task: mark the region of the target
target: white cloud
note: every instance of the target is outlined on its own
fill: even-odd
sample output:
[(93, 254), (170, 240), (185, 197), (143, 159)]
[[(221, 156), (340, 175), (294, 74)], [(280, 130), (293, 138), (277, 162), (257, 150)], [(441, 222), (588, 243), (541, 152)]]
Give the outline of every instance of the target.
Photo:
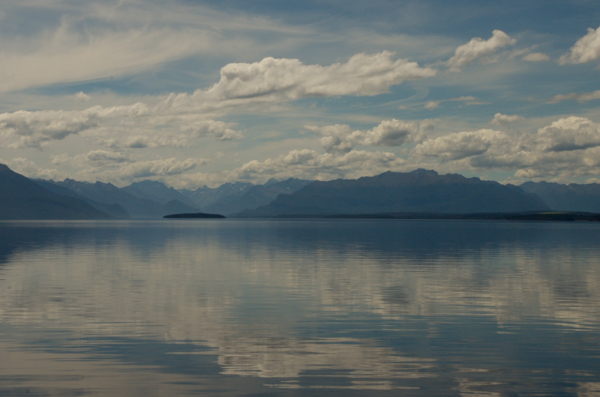
[(470, 42), (460, 46), (455, 51), (455, 55), (446, 62), (451, 71), (460, 72), (461, 68), (469, 64), (475, 60), (487, 56), (508, 45), (513, 45), (516, 43), (516, 39), (514, 39), (502, 31), (498, 30), (494, 30), (491, 38), (486, 41), (481, 38), (473, 38)]
[(550, 59), (551, 58), (547, 55), (542, 53), (530, 53), (521, 58), (522, 60), (530, 62), (536, 62), (549, 61)]
[(430, 68), (420, 68), (416, 62), (409, 62), (403, 59), (392, 60), (393, 53), (386, 51), (374, 55), (358, 54), (351, 57), (347, 63), (336, 63), (328, 66), (314, 65), (306, 65), (296, 59), (282, 59), (266, 58), (259, 62), (251, 64), (238, 63), (225, 66), (221, 71), (221, 80), (207, 92), (221, 99), (232, 99), (270, 96), (274, 95), (293, 100), (309, 97), (352, 95), (370, 96), (388, 92), (390, 86), (399, 84), (406, 80), (416, 80), (434, 76), (437, 72)]
[(538, 136), (542, 150), (557, 152), (579, 150), (593, 147), (600, 146), (600, 125), (586, 118), (578, 117), (567, 117), (554, 122), (549, 126), (543, 128), (538, 131)]
[(481, 155), (488, 151), (492, 146), (501, 143), (507, 143), (511, 138), (504, 132), (487, 129), (482, 130), (471, 132), (462, 132), (449, 134), (444, 136), (428, 140), (416, 146), (414, 153), (420, 156), (437, 157), (446, 160), (456, 160)]
[[(92, 162), (88, 164), (88, 168), (81, 169), (76, 175), (77, 179), (93, 181), (97, 180), (108, 181), (112, 181), (119, 185), (149, 178), (156, 177), (178, 177), (200, 166), (207, 164), (208, 160), (200, 158), (189, 158), (181, 160), (176, 158), (170, 158), (166, 159), (162, 159), (135, 161), (126, 162), (121, 164), (116, 163), (109, 167)], [(80, 164), (83, 158), (78, 156), (68, 159), (74, 165)]]
[(230, 172), (226, 179), (239, 180), (252, 180), (256, 178), (264, 178), (268, 177), (283, 178), (292, 176), (307, 179), (330, 179), (342, 177), (352, 177), (373, 175), (396, 168), (402, 165), (404, 161), (393, 153), (361, 151), (352, 150), (344, 154), (334, 153), (327, 153), (323, 154), (309, 149), (291, 151), (287, 154), (261, 161), (253, 160)]
[(552, 98), (548, 103), (556, 103), (567, 100), (575, 100), (579, 102), (583, 102), (600, 99), (600, 90), (589, 93), (572, 93), (564, 95), (557, 95)]
[(21, 111), (0, 114), (0, 133), (5, 138), (6, 146), (16, 148), (32, 147), (41, 148), (53, 141), (62, 140), (69, 136), (85, 132), (91, 137), (108, 146), (120, 146), (132, 148), (163, 147), (167, 146), (182, 147), (189, 146), (189, 138), (213, 137), (218, 140), (240, 139), (244, 134), (233, 129), (236, 124), (211, 119), (204, 115), (195, 113), (175, 113), (156, 107), (150, 108), (141, 102), (130, 105), (107, 107), (96, 106), (80, 111)]
[(189, 114), (191, 115), (177, 116), (170, 118), (169, 123), (176, 123), (181, 131), (188, 133), (192, 136), (199, 137), (211, 136), (218, 140), (226, 140), (239, 139), (243, 137), (243, 133), (232, 128), (238, 124), (234, 123), (227, 123), (222, 121), (200, 118), (195, 114)]
[(438, 71), (403, 59), (392, 60), (393, 53), (386, 51), (376, 54), (356, 54), (345, 63), (337, 63), (327, 66), (322, 66), (317, 64), (307, 65), (296, 59), (285, 59), (265, 58), (259, 62), (251, 63), (234, 63), (224, 66), (221, 70), (219, 81), (207, 90), (196, 90), (192, 96), (185, 94), (173, 95), (165, 101), (164, 106), (178, 109), (193, 106), (208, 109), (255, 103), (268, 103), (297, 100), (302, 98), (350, 95), (359, 96), (373, 96), (388, 92), (391, 86), (397, 85), (407, 80), (415, 80), (433, 77)]
[(582, 117), (569, 117), (557, 120), (550, 125), (539, 129), (536, 134), (523, 133), (510, 135), (504, 132), (486, 129), (477, 131), (454, 133), (425, 141), (417, 146), (411, 153), (414, 163), (424, 163), (428, 158), (436, 161), (430, 166), (442, 164), (446, 167), (458, 169), (515, 171), (515, 177), (525, 179), (577, 176), (592, 176), (600, 173), (600, 125)]
[(98, 137), (102, 134), (99, 134), (96, 137), (97, 142), (106, 146), (115, 149), (123, 148), (132, 149), (163, 148), (161, 147), (185, 148), (190, 146), (190, 142), (187, 136), (180, 134), (168, 134), (143, 131), (139, 131), (139, 133), (145, 133), (145, 135), (135, 135), (127, 136), (126, 133), (120, 134), (124, 136), (124, 138), (117, 139), (113, 138), (104, 139)]
[(97, 141), (115, 147), (143, 148), (168, 146), (183, 147), (189, 146), (189, 139), (210, 136), (218, 140), (229, 140), (243, 138), (243, 133), (235, 129), (236, 124), (212, 119), (210, 115), (216, 109), (233, 105), (269, 104), (308, 97), (350, 95), (377, 95), (388, 91), (390, 87), (403, 81), (430, 77), (436, 74), (435, 69), (419, 67), (417, 63), (404, 60), (393, 60), (391, 52), (383, 52), (374, 55), (358, 54), (345, 63), (338, 63), (327, 66), (302, 64), (299, 60), (266, 58), (259, 62), (229, 64), (222, 68), (220, 81), (207, 90), (198, 90), (191, 96), (187, 94), (171, 95), (153, 108), (141, 102), (131, 105), (108, 107), (95, 106), (82, 111), (24, 111), (0, 114), (0, 130), (10, 142), (9, 147), (43, 147), (54, 141), (85, 131)]
[(420, 132), (421, 135), (432, 127), (431, 123), (425, 122), (421, 124), (414, 122), (407, 122), (395, 119), (382, 121), (378, 126), (370, 130), (358, 130), (352, 131), (349, 125), (333, 125), (321, 127), (311, 126), (304, 127), (310, 130), (321, 133), (323, 136), (320, 141), (323, 148), (329, 153), (335, 152), (346, 153), (352, 150), (356, 146), (400, 146), (407, 142), (413, 142), (420, 138)]
[(0, 132), (8, 143), (7, 147), (18, 148), (31, 147), (40, 148), (47, 145), (52, 141), (62, 140), (71, 135), (79, 134), (84, 131), (99, 127), (101, 123), (111, 119), (145, 117), (149, 112), (147, 106), (140, 103), (127, 106), (118, 106), (106, 108), (96, 106), (80, 111), (45, 110), (41, 111), (18, 111), (11, 113), (0, 113)]
[(87, 102), (91, 100), (91, 96), (83, 92), (79, 92), (74, 95), (74, 99), (81, 102)]
[(93, 112), (65, 111), (39, 111), (33, 112), (20, 110), (16, 112), (0, 114), (0, 132), (6, 141), (10, 141), (7, 147), (17, 148), (32, 147), (39, 148), (47, 144), (51, 141), (64, 139), (66, 137), (97, 126), (98, 122), (97, 114)]
[(596, 59), (600, 58), (600, 26), (598, 29), (588, 28), (588, 32), (585, 36), (578, 40), (570, 50), (570, 52), (562, 55), (559, 60), (559, 64), (577, 64), (586, 63)]
[(185, 160), (179, 160), (175, 158), (169, 158), (171, 159), (166, 159), (147, 161), (141, 161), (126, 166), (119, 170), (119, 175), (120, 179), (126, 179), (130, 178), (134, 179), (139, 178), (143, 178), (155, 176), (166, 176), (179, 174), (192, 169), (198, 166), (207, 164), (207, 160), (203, 159), (189, 158)]
[(103, 150), (92, 150), (87, 153), (78, 155), (71, 157), (65, 154), (55, 155), (52, 160), (52, 164), (55, 165), (69, 164), (77, 168), (93, 166), (97, 167), (120, 166), (124, 163), (128, 163), (132, 161), (126, 153), (118, 152), (114, 152)]
[(514, 115), (505, 115), (500, 113), (496, 113), (493, 120), (489, 123), (492, 124), (504, 125), (506, 124), (517, 121), (521, 120), (524, 118), (522, 116)]
[[(91, 150), (91, 151), (73, 156), (62, 154), (53, 156), (52, 164), (58, 166), (67, 166), (76, 171), (67, 177), (88, 181), (109, 181), (121, 185), (126, 182), (155, 177), (178, 177), (200, 166), (208, 164), (209, 160), (202, 158), (194, 158), (180, 159), (174, 158), (146, 160), (132, 157), (130, 152), (101, 150)], [(39, 170), (33, 174), (39, 174)]]

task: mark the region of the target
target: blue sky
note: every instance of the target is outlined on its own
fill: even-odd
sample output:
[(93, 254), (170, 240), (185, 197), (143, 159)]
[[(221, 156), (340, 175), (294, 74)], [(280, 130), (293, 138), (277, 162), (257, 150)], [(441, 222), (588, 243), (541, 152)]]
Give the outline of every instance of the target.
[(570, 182), (598, 182), (600, 177), (600, 6), (594, 1), (384, 1), (183, 1), (123, 0), (119, 1), (7, 0), (0, 3), (0, 162), (30, 177), (111, 182), (120, 186), (146, 179), (160, 180), (172, 186), (192, 188), (239, 180), (255, 182), (292, 177), (315, 179), (353, 178), (388, 171), (406, 171), (423, 168), (515, 183), (531, 180)]

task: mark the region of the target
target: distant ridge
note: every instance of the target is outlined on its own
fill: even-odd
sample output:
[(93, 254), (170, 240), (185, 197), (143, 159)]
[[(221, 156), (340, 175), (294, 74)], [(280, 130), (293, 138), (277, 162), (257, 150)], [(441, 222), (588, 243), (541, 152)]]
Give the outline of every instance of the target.
[(534, 194), (527, 193), (518, 187), (511, 185), (505, 185), (492, 181), (483, 181), (478, 178), (469, 178), (456, 174), (440, 175), (434, 171), (419, 169), (412, 172), (404, 173), (388, 172), (372, 177), (364, 177), (354, 180), (346, 180), (340, 179), (326, 182), (316, 181), (289, 195), (280, 195), (271, 203), (252, 211), (244, 211), (236, 215), (243, 217), (269, 217), (285, 215), (319, 215), (392, 213), (411, 212), (458, 214), (481, 213), (513, 213), (533, 211), (546, 211), (550, 209), (544, 201)]
[(290, 194), (300, 189), (310, 183), (311, 181), (296, 179), (298, 178), (290, 178), (284, 181), (278, 181), (272, 178), (263, 185), (257, 185), (244, 189), (221, 198), (216, 202), (202, 208), (203, 211), (209, 212), (222, 213), (228, 215), (233, 214), (248, 209), (255, 209), (268, 204), (274, 200), (280, 194)]
[(126, 192), (141, 199), (150, 199), (160, 204), (164, 205), (170, 202), (175, 201), (181, 202), (189, 207), (198, 207), (198, 205), (191, 200), (185, 195), (171, 187), (167, 187), (163, 182), (149, 180), (145, 180), (140, 182), (136, 182), (122, 188), (120, 189)]
[(194, 191), (184, 189), (179, 191), (184, 195), (194, 202), (199, 207), (203, 209), (211, 204), (219, 202), (222, 199), (234, 195), (242, 195), (254, 186), (253, 184), (245, 182), (233, 182), (235, 183), (227, 182), (216, 188), (210, 188), (206, 186), (202, 186)]
[[(178, 200), (171, 200), (163, 204), (146, 197), (139, 197), (115, 186), (110, 183), (97, 182), (93, 183), (76, 181), (72, 179), (66, 179), (62, 182), (50, 181), (38, 181), (38, 183), (46, 184), (49, 183), (62, 188), (61, 194), (75, 194), (89, 202), (92, 206), (105, 207), (107, 211), (111, 209), (115, 211), (119, 210), (127, 215), (122, 217), (145, 218), (160, 218), (165, 215), (180, 212), (195, 212), (199, 210), (198, 208), (184, 203)], [(159, 182), (156, 182), (162, 185), (164, 189), (159, 190), (170, 190)], [(154, 182), (151, 186), (157, 186)]]
[[(0, 165), (0, 219), (109, 219), (158, 218), (175, 214), (221, 214), (240, 217), (356, 218), (435, 219), (508, 219), (506, 214), (513, 214), (511, 219), (531, 218), (534, 212), (536, 219), (593, 220), (595, 214), (600, 214), (600, 184), (563, 184), (547, 182), (526, 182), (519, 186), (509, 185), (451, 174), (441, 175), (434, 171), (421, 169), (405, 173), (387, 172), (371, 177), (363, 177), (355, 180), (309, 181), (292, 178), (281, 181), (272, 178), (261, 186), (243, 182), (226, 183), (216, 188), (201, 187), (194, 191), (170, 188), (158, 181), (142, 181), (120, 188), (109, 183), (95, 182), (81, 182), (69, 179), (59, 182), (48, 180), (31, 180), (10, 170), (7, 165)], [(210, 204), (201, 207), (196, 201)]]
[(596, 183), (586, 184), (563, 184), (548, 182), (526, 182), (519, 186), (525, 191), (536, 194), (550, 206), (553, 210), (560, 211), (589, 212), (600, 213), (600, 184)]
[(0, 164), (0, 219), (111, 219), (108, 214), (93, 207), (84, 201), (77, 198), (58, 195), (42, 187), (24, 176), (14, 172), (4, 164)]
[(114, 219), (130, 219), (131, 217), (127, 211), (123, 207), (118, 204), (110, 204), (100, 203), (82, 196), (67, 188), (56, 184), (56, 183), (44, 180), (34, 179), (32, 181), (44, 188), (52, 192), (61, 196), (72, 197), (80, 199), (88, 203), (93, 207), (110, 215)]

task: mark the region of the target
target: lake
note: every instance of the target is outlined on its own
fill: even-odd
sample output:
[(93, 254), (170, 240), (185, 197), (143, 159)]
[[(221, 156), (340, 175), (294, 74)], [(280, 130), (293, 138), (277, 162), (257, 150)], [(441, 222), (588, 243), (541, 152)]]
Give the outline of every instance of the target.
[(179, 396), (512, 396), (519, 395), (600, 396), (600, 223), (401, 220), (226, 220), (0, 222), (0, 396)]

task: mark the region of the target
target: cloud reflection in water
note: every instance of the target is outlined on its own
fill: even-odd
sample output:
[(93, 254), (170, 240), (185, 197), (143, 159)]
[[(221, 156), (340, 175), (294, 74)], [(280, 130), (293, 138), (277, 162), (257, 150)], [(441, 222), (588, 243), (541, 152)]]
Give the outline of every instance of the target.
[[(444, 221), (227, 221), (191, 222), (47, 222), (3, 223), (0, 227), (0, 352), (22, 366), (0, 366), (0, 390), (16, 390), (34, 382), (52, 395), (85, 394), (95, 389), (112, 395), (159, 395), (196, 391), (217, 394), (217, 390), (233, 394), (274, 392), (309, 394), (358, 392), (385, 393), (466, 395), (473, 394), (505, 395), (510, 390), (590, 395), (600, 380), (597, 364), (600, 316), (600, 229), (594, 224), (523, 223)], [(112, 386), (95, 386), (102, 376), (120, 379)], [(63, 372), (79, 378), (57, 378)], [(58, 372), (55, 361), (68, 368)]]

